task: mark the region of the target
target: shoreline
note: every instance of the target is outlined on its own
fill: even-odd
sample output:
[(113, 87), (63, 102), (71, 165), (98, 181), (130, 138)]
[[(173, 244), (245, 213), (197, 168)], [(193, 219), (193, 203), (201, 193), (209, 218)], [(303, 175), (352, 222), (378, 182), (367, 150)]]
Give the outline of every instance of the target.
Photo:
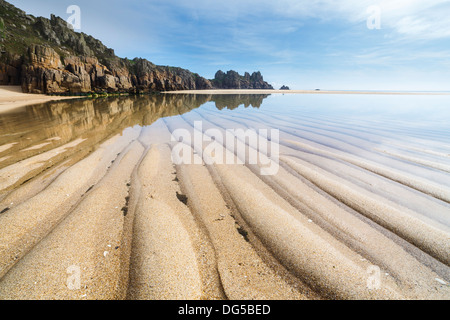
[(210, 90), (192, 90), (170, 91), (165, 91), (161, 93), (176, 94), (364, 94), (368, 95), (372, 94), (383, 95), (450, 95), (450, 92), (424, 92), (414, 91), (410, 92), (394, 91), (359, 91), (327, 90), (282, 90), (250, 89), (214, 89)]
[[(163, 96), (159, 104), (139, 99), (110, 100), (105, 108), (87, 107), (41, 108), (5, 117), (0, 149), (0, 300), (327, 300), (449, 299), (450, 295), (448, 240), (450, 221), (448, 216), (450, 159), (446, 151), (445, 128), (409, 130), (409, 121), (395, 118), (393, 122), (380, 123), (379, 119), (328, 115), (299, 108), (288, 113), (278, 110), (197, 108), (195, 112), (185, 112), (191, 102), (209, 100), (191, 95), (186, 97)], [(225, 138), (229, 128), (279, 129), (279, 146), (248, 143), (228, 147)], [(268, 162), (277, 160), (279, 171), (270, 176), (261, 175)], [(197, 143), (184, 137), (215, 135), (213, 144)], [(180, 152), (197, 162), (176, 163), (173, 156)], [(259, 160), (254, 165), (249, 158), (254, 149)], [(182, 136), (182, 144), (174, 145), (173, 137)], [(137, 110), (136, 123), (127, 122)], [(412, 139), (419, 132), (427, 133), (420, 139)], [(230, 101), (249, 99), (244, 95)], [(204, 121), (204, 126), (195, 126), (196, 121)], [(174, 113), (163, 112), (173, 107)]]
[(0, 88), (0, 113), (7, 113), (26, 106), (43, 103), (51, 101), (64, 100), (80, 98), (81, 97), (69, 96), (65, 97), (59, 96), (52, 96), (41, 94), (35, 94), (23, 93), (20, 86), (5, 86), (1, 85)]
[[(450, 95), (450, 92), (404, 92), (372, 91), (358, 91), (318, 90), (270, 90), (248, 89), (214, 89), (210, 90), (192, 90), (170, 91), (165, 91), (159, 92), (165, 94), (188, 94), (211, 95), (255, 94), (346, 94), (353, 95), (357, 94), (364, 95), (445, 95)], [(84, 98), (77, 96), (53, 96), (42, 94), (37, 94), (23, 93), (20, 86), (6, 86), (2, 85), (0, 88), (0, 113), (10, 112), (25, 106), (53, 101)]]

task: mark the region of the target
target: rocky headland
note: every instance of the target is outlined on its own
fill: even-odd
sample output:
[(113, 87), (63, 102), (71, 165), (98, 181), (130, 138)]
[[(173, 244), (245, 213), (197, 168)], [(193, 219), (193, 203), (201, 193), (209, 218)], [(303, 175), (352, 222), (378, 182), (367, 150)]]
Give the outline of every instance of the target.
[(24, 92), (28, 93), (49, 94), (119, 93), (142, 93), (163, 91), (212, 89), (216, 88), (243, 89), (251, 88), (258, 89), (271, 89), (270, 85), (264, 82), (259, 72), (242, 76), (231, 70), (227, 74), (218, 71), (215, 79), (209, 80), (197, 74), (182, 68), (156, 65), (145, 59), (139, 58), (131, 59), (117, 57), (113, 49), (108, 48), (100, 41), (82, 32), (77, 32), (62, 18), (51, 15), (50, 19), (30, 15), (3, 0), (0, 1), (0, 85), (21, 85)]
[(215, 79), (211, 80), (213, 87), (217, 89), (270, 89), (270, 90), (274, 89), (271, 85), (264, 81), (263, 77), (260, 72), (255, 72), (251, 75), (247, 72), (242, 76), (237, 71), (231, 70), (226, 73), (220, 70), (215, 74)]

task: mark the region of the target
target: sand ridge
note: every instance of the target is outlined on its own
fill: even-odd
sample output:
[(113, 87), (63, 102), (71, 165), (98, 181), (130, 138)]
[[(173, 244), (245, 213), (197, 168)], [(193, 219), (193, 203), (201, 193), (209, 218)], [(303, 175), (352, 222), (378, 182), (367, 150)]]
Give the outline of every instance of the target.
[[(136, 126), (104, 142), (93, 152), (72, 163), (68, 159), (23, 183), (16, 182), (37, 168), (29, 165), (53, 158), (51, 145), (44, 145), (42, 154), (33, 149), (18, 163), (4, 166), (0, 172), (15, 172), (19, 179), (15, 181), (3, 175), (0, 223), (0, 299), (347, 299), (446, 299), (450, 298), (449, 279), (449, 184), (447, 168), (450, 164), (436, 134), (435, 145), (427, 145), (426, 138), (412, 142), (408, 139), (389, 140), (390, 134), (402, 130), (407, 137), (409, 128), (399, 125), (390, 131), (371, 123), (351, 126), (345, 117), (333, 119), (300, 113), (287, 118), (277, 113), (236, 111), (228, 112), (206, 109), (160, 119), (147, 127)], [(177, 143), (170, 139), (175, 130), (182, 129), (195, 134), (194, 122), (203, 120), (202, 134), (213, 127), (223, 134), (227, 128), (265, 128), (276, 127), (280, 129), (280, 171), (274, 176), (261, 176), (261, 164), (208, 164), (207, 144), (187, 143), (191, 158), (197, 158), (201, 164), (173, 164), (171, 151)], [(80, 271), (80, 288), (69, 288), (67, 280), (72, 279), (71, 266)], [(373, 267), (379, 267), (379, 288), (369, 287)], [(219, 139), (224, 156), (235, 159), (238, 155)], [(386, 150), (416, 160), (406, 161), (379, 150)], [(2, 152), (18, 147), (9, 144)], [(39, 146), (47, 139), (33, 142)], [(255, 148), (247, 143), (247, 152)]]
[[(405, 284), (405, 286), (414, 287), (411, 283), (418, 281), (410, 278), (408, 279), (405, 278), (405, 274), (408, 274), (408, 277), (411, 277), (411, 272), (409, 272), (405, 269), (397, 269), (399, 264), (403, 264), (405, 258), (409, 260), (414, 266), (414, 261), (415, 261), (414, 257), (409, 256), (408, 254), (400, 249), (395, 249), (398, 251), (392, 254), (396, 254), (398, 259), (397, 264), (395, 269), (394, 267), (394, 273), (400, 270), (403, 270), (403, 275), (400, 276), (404, 282), (410, 284)], [(428, 278), (429, 278), (427, 286), (431, 288), (425, 289), (426, 295), (433, 291), (434, 284), (432, 282), (433, 276), (437, 276), (431, 272), (428, 272)], [(443, 253), (447, 252), (445, 246), (448, 245), (448, 240), (446, 243), (446, 239), (448, 239), (448, 235), (444, 233), (442, 240), (441, 245), (444, 245), (443, 249), (437, 249), (438, 252)], [(377, 258), (373, 256), (373, 252), (377, 250), (379, 242), (375, 242), (372, 249), (370, 254), (368, 253), (364, 256), (372, 255), (371, 260), (379, 260), (380, 257)], [(244, 190), (255, 190), (252, 187), (244, 188), (241, 187), (246, 184), (242, 181), (236, 185), (240, 185), (237, 190), (243, 189)], [(244, 203), (246, 206), (249, 201), (250, 203), (253, 196), (249, 196), (240, 202)], [(178, 120), (173, 126), (173, 128), (183, 126)], [(417, 269), (416, 270), (420, 269), (425, 270), (419, 263), (415, 263)], [(231, 166), (225, 166), (227, 169), (223, 171), (229, 173)], [(354, 238), (354, 233), (358, 233), (358, 230), (356, 230), (351, 233), (351, 237)], [(298, 189), (294, 189), (290, 191), (294, 194), (298, 192)], [(391, 261), (392, 256), (389, 258), (385, 257), (386, 261)], [(185, 118), (190, 118), (190, 114), (182, 117)], [(400, 258), (399, 253), (403, 254), (405, 256), (402, 258)], [(243, 174), (236, 174), (235, 177), (241, 176)], [(373, 237), (370, 237), (371, 241), (375, 241)], [(248, 216), (253, 218), (254, 213)], [(258, 206), (255, 202), (253, 206)], [(407, 267), (412, 268), (412, 264)], [(286, 181), (281, 178), (280, 177), (281, 181)], [(386, 249), (384, 249), (378, 252), (382, 252)], [(274, 211), (282, 211), (280, 209)], [(410, 294), (415, 295), (415, 292)], [(317, 268), (310, 268), (314, 270)], [(222, 118), (220, 122), (223, 122)], [(169, 120), (172, 122), (175, 120)], [(321, 202), (317, 202), (319, 203), (323, 202), (323, 199)], [(334, 222), (335, 224), (340, 222)], [(394, 246), (391, 243), (390, 246)], [(275, 250), (278, 252), (281, 250)], [(314, 282), (319, 282), (318, 280)], [(339, 188), (334, 189), (338, 190)], [(259, 170), (255, 170), (256, 172)], [(279, 175), (275, 176), (278, 177)], [(348, 225), (351, 226), (351, 224)], [(342, 232), (342, 230), (339, 231)], [(383, 240), (386, 241), (386, 239)], [(269, 231), (265, 232), (266, 233)], [(365, 260), (367, 259), (362, 259)], [(377, 261), (380, 262), (382, 261)]]

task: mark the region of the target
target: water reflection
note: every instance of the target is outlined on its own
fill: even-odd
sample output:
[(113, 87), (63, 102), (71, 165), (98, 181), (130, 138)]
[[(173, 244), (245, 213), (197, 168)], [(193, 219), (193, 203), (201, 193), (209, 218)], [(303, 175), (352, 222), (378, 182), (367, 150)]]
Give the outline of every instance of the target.
[(259, 108), (269, 95), (165, 95), (122, 97), (87, 100), (68, 100), (30, 106), (15, 113), (0, 114), (0, 169), (18, 162), (66, 145), (75, 141), (79, 142), (64, 149), (56, 158), (52, 158), (52, 164), (68, 159), (75, 153), (81, 157), (93, 151), (98, 145), (114, 135), (120, 134), (127, 128), (138, 126), (149, 126), (160, 118), (181, 115), (199, 107), (208, 102), (214, 102), (217, 108), (221, 110), (226, 108), (232, 110), (240, 106)]

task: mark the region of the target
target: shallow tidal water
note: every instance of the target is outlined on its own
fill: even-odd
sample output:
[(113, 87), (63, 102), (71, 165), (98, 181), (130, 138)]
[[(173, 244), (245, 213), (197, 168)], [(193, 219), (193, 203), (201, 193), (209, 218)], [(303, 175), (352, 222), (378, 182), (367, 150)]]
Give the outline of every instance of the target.
[[(47, 170), (61, 161), (75, 162), (96, 149), (99, 145), (117, 134), (121, 135), (140, 128), (148, 128), (158, 121), (170, 123), (178, 118), (193, 124), (197, 120), (222, 129), (235, 129), (242, 128), (255, 130), (268, 129), (280, 130), (282, 140), (285, 133), (341, 152), (358, 153), (367, 152), (366, 157), (380, 159), (387, 164), (449, 187), (450, 153), (450, 96), (371, 95), (299, 95), (295, 94), (253, 95), (208, 95), (162, 94), (151, 96), (110, 98), (91, 100), (80, 100), (53, 102), (25, 107), (8, 113), (0, 114), (0, 170), (40, 154), (63, 147), (59, 152), (39, 162)], [(10, 186), (3, 185), (2, 191), (16, 187), (32, 177), (26, 174)], [(390, 164), (389, 159), (396, 161)]]
[[(206, 177), (202, 170), (189, 167), (175, 169), (191, 177), (191, 181), (182, 175), (170, 181), (196, 189), (196, 169), (200, 181), (212, 178), (229, 209), (233, 207), (239, 213), (230, 215), (239, 223), (238, 234), (254, 245), (259, 255), (264, 256), (258, 246), (265, 247), (279, 264), (319, 295), (346, 298), (352, 295), (351, 290), (316, 265), (302, 264), (282, 252), (303, 247), (291, 241), (302, 238), (302, 227), (314, 224), (312, 234), (324, 241), (323, 248), (329, 246), (352, 261), (369, 261), (382, 267), (384, 281), (398, 285), (408, 297), (423, 297), (432, 292), (438, 297), (449, 298), (450, 258), (450, 96), (423, 95), (332, 94), (213, 95), (160, 94), (147, 96), (62, 101), (30, 106), (0, 114), (0, 221), (14, 221), (15, 210), (43, 192), (70, 168), (100, 149), (110, 153), (117, 153), (105, 171), (118, 164), (125, 145), (139, 144), (144, 151), (140, 162), (157, 145), (173, 149), (180, 140), (176, 132), (201, 132), (223, 146), (226, 130), (273, 130), (277, 132), (276, 160), (279, 170), (271, 175), (259, 174), (258, 163), (249, 163), (247, 158), (242, 163), (248, 170), (217, 164), (207, 164), (211, 177)], [(280, 212), (280, 220), (292, 216), (300, 225), (282, 241), (283, 234), (272, 234), (258, 219), (277, 222), (276, 212)], [(0, 262), (0, 297), (3, 287), (8, 287), (8, 278), (2, 282), (1, 276), (21, 269), (3, 257), (0, 249), (0, 261), (4, 258), (4, 270)], [(249, 286), (258, 292), (234, 298), (255, 298), (280, 297), (256, 288), (265, 281), (260, 279)], [(176, 195), (201, 220), (200, 209), (187, 200), (200, 195), (194, 191), (186, 196), (177, 190)], [(192, 159), (201, 154), (206, 145), (183, 139), (183, 143), (193, 148)], [(139, 274), (131, 275), (131, 297), (143, 296), (133, 281), (138, 282)], [(259, 198), (263, 209), (278, 206), (265, 215), (255, 209), (258, 205)], [(239, 185), (247, 185), (246, 196), (239, 193)], [(336, 258), (338, 253), (330, 254), (321, 265)], [(212, 235), (213, 248), (218, 252), (225, 250), (217, 246)], [(215, 229), (203, 220), (211, 235)], [(267, 156), (273, 156), (274, 146), (270, 145)], [(95, 189), (94, 183), (81, 197)], [(152, 291), (152, 298), (165, 297)], [(127, 187), (134, 183), (131, 173)], [(316, 284), (321, 276), (325, 279), (323, 284)], [(225, 216), (221, 215), (215, 221), (223, 221)], [(351, 251), (339, 249), (342, 244)], [(301, 253), (307, 258), (311, 251)], [(137, 169), (143, 165), (136, 160)], [(252, 143), (244, 139), (248, 147)]]

